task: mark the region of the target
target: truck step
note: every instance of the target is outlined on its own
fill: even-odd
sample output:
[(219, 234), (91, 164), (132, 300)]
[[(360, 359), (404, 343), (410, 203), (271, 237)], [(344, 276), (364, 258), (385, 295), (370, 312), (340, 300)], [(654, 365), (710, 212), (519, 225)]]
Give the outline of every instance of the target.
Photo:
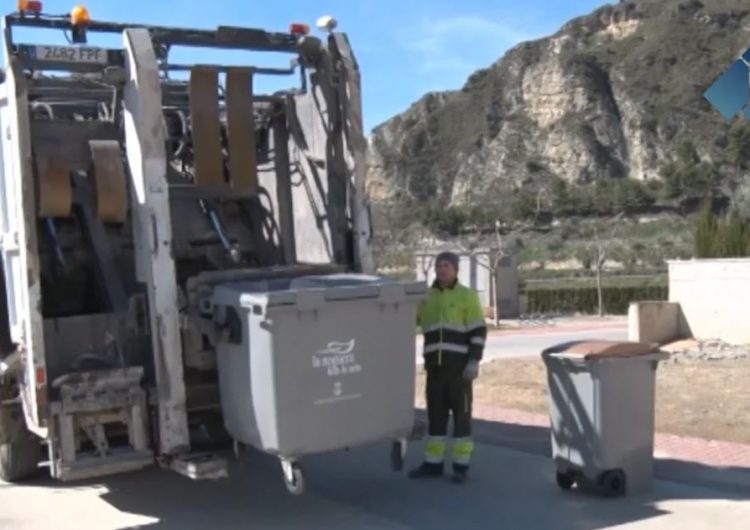
[(102, 457), (94, 455), (90, 456), (79, 454), (74, 462), (58, 464), (58, 478), (63, 481), (75, 481), (134, 471), (139, 470), (154, 464), (154, 456), (152, 451), (137, 451), (127, 448), (113, 448), (110, 456)]
[(227, 463), (227, 459), (211, 453), (193, 453), (176, 457), (171, 462), (170, 468), (178, 473), (194, 480), (215, 480), (228, 477)]

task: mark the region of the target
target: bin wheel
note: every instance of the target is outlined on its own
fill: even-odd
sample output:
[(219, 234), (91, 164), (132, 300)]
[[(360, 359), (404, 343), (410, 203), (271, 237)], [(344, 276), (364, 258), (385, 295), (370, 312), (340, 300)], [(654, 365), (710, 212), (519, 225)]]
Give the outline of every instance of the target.
[(404, 469), (404, 465), (406, 449), (406, 440), (397, 440), (392, 443), (390, 459), (391, 459), (391, 467), (394, 471), (399, 472)]
[(603, 473), (599, 480), (599, 484), (604, 494), (609, 497), (616, 497), (623, 496), (626, 491), (626, 478), (625, 473), (621, 470), (612, 470)]
[(294, 462), (284, 466), (284, 478), (286, 487), (289, 492), (294, 495), (300, 495), (304, 492), (305, 486), (303, 471), (299, 463)]
[(576, 481), (574, 477), (570, 473), (566, 473), (558, 471), (556, 474), (556, 478), (557, 484), (560, 488), (567, 491), (571, 489), (575, 485)]

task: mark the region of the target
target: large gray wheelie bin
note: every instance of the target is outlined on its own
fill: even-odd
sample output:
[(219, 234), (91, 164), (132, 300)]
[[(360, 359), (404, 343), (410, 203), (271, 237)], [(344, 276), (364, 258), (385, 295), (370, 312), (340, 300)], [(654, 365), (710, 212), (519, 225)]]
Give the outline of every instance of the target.
[(655, 374), (658, 362), (669, 356), (658, 349), (658, 345), (638, 343), (593, 341), (567, 343), (547, 349), (542, 353), (548, 374), (552, 451), (557, 470), (557, 483), (565, 490), (576, 484), (583, 489), (596, 490), (611, 496), (640, 493), (650, 489), (653, 479), (654, 420), (655, 396)]
[(280, 457), (287, 486), (294, 493), (301, 493), (303, 477), (297, 460), (303, 455), (338, 450), (382, 440), (394, 441), (391, 457), (396, 470), (402, 467), (406, 441), (412, 431), (414, 419), (416, 310), (426, 291), (425, 283), (396, 281), (350, 273), (229, 283), (217, 286), (214, 293), (215, 317), (220, 330), (217, 347), (221, 401), (226, 429), (235, 440)]

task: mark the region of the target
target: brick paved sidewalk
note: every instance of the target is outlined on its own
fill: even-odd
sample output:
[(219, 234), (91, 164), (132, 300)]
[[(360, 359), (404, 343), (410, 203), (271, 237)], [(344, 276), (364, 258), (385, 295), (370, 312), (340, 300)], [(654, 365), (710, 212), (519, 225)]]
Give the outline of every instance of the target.
[(728, 467), (745, 468), (750, 472), (750, 445), (746, 445), (728, 442), (708, 440), (664, 434), (657, 434), (655, 438), (655, 457), (662, 459), (667, 459), (689, 461), (713, 467)]
[[(657, 433), (655, 437), (655, 456), (660, 459), (680, 460), (718, 468), (725, 467), (746, 468), (750, 473), (750, 445), (746, 445), (728, 442), (710, 440)], [(475, 417), (481, 422), (488, 422), (540, 428), (545, 430), (544, 437), (549, 435), (549, 420), (547, 416), (496, 407), (478, 406), (475, 410)], [(480, 432), (488, 430), (486, 425)]]

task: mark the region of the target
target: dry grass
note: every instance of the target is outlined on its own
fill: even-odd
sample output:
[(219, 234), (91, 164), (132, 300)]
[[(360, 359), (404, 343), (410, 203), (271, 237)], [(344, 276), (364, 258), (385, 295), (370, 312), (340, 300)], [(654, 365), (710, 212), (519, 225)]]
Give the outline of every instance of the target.
[(657, 377), (657, 429), (662, 432), (745, 443), (750, 443), (750, 360), (668, 363), (660, 367)]
[[(691, 361), (662, 363), (657, 370), (656, 426), (657, 432), (737, 442), (750, 444), (750, 360), (728, 361)], [(475, 403), (482, 405), (490, 405), (542, 414), (547, 414), (547, 394), (546, 371), (540, 359), (514, 359), (496, 361), (483, 366), (482, 373), (475, 386)], [(417, 382), (417, 403), (424, 404), (424, 374), (419, 374)]]

